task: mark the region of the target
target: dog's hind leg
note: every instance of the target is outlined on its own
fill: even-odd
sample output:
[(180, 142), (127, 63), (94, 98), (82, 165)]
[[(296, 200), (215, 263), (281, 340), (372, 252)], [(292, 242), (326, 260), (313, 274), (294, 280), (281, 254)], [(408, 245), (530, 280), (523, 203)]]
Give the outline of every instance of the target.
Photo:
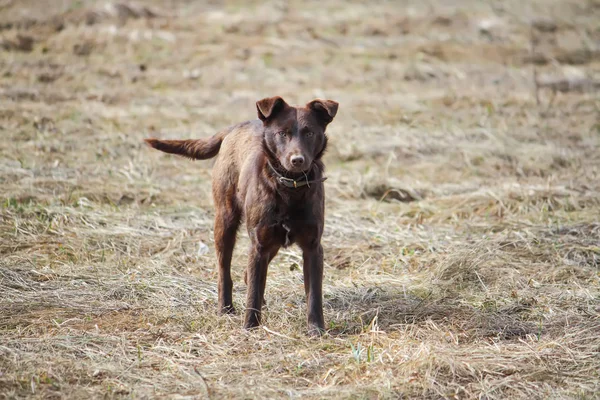
[(232, 256), (236, 240), (237, 231), (240, 224), (241, 213), (233, 201), (225, 201), (220, 204), (216, 202), (216, 211), (214, 232), (214, 236), (219, 266), (218, 292), (219, 312), (222, 314), (231, 313), (235, 313), (232, 298), (232, 292), (233, 284), (231, 276), (231, 264)]

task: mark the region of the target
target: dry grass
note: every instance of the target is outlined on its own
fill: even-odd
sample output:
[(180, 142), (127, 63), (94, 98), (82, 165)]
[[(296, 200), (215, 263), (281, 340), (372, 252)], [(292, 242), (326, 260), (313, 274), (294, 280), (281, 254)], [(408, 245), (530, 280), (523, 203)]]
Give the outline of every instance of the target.
[[(416, 2), (306, 2), (230, 3), (184, 1), (102, 4), (89, 1), (55, 1), (51, 7), (31, 0), (0, 0), (0, 398), (296, 398), (597, 398), (600, 391), (600, 113), (599, 2), (591, 0), (482, 2), (473, 0)], [(268, 309), (264, 328), (249, 333), (241, 329), (241, 316), (216, 316), (216, 276), (210, 191), (210, 162), (192, 162), (148, 151), (141, 142), (145, 136), (198, 137), (210, 135), (223, 126), (254, 117), (254, 100), (277, 93), (298, 104), (319, 96), (338, 100), (342, 107), (330, 130), (327, 191), (325, 313), (329, 333), (316, 340), (305, 336), (305, 307), (298, 249), (283, 250), (271, 266), (267, 290)], [(234, 259), (235, 304), (243, 310), (246, 235), (242, 233)]]

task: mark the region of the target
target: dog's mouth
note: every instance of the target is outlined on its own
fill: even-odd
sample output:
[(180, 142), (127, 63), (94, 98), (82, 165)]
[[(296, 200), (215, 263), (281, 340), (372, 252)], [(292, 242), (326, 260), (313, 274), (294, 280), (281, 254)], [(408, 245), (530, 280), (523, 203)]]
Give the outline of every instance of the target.
[(276, 173), (286, 178), (297, 180), (310, 178), (310, 174), (312, 173), (312, 169), (313, 163), (311, 162), (308, 166), (296, 167), (289, 165), (285, 165), (280, 159), (270, 160), (271, 164)]
[(285, 166), (284, 168), (286, 173), (297, 176), (302, 176), (309, 173), (312, 166), (312, 163), (309, 165), (299, 167), (295, 167), (290, 165)]

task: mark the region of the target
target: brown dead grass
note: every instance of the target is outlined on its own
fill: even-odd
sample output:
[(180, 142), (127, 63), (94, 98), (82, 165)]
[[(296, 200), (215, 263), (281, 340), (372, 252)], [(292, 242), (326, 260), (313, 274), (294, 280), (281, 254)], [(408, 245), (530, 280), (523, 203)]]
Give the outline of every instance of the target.
[[(600, 390), (600, 157), (598, 29), (600, 10), (597, 1), (416, 2), (269, 2), (265, 3), (129, 2), (57, 1), (51, 7), (32, 0), (0, 1), (0, 398), (432, 398), (489, 399), (596, 398)], [(216, 269), (212, 237), (211, 162), (192, 162), (148, 151), (141, 142), (145, 136), (202, 137), (232, 123), (252, 118), (255, 100), (276, 93), (295, 103), (323, 96), (340, 101), (340, 113), (330, 130), (327, 191), (325, 306), (328, 334), (319, 340), (307, 337), (299, 250), (283, 250), (270, 267), (265, 327), (249, 333), (241, 329), (241, 316), (216, 316)], [(234, 259), (235, 303), (242, 310), (246, 289), (242, 282), (247, 236), (242, 232)]]

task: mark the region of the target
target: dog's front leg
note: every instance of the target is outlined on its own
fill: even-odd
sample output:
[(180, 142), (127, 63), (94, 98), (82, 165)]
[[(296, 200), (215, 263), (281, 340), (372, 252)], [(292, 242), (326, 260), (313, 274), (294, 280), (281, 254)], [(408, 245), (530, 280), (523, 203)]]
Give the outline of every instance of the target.
[(244, 328), (249, 329), (259, 326), (261, 322), (261, 313), (265, 291), (268, 266), (273, 257), (277, 254), (279, 247), (272, 242), (270, 235), (267, 229), (255, 230), (255, 234), (260, 232), (264, 235), (256, 234), (251, 237), (252, 242), (249, 257), (248, 266), (245, 273), (246, 282), (248, 286), (247, 291), (247, 298), (245, 320)]
[(308, 325), (309, 334), (314, 335), (321, 335), (324, 331), (323, 303), (322, 298), (323, 262), (323, 250), (320, 244), (309, 246), (303, 248), (303, 267), (305, 291), (307, 299)]
[(249, 257), (249, 263), (246, 271), (248, 288), (247, 289), (247, 298), (245, 320), (244, 328), (248, 329), (256, 327), (260, 325), (261, 319), (262, 301), (264, 296), (269, 257), (267, 252), (262, 249), (258, 249), (253, 245)]

